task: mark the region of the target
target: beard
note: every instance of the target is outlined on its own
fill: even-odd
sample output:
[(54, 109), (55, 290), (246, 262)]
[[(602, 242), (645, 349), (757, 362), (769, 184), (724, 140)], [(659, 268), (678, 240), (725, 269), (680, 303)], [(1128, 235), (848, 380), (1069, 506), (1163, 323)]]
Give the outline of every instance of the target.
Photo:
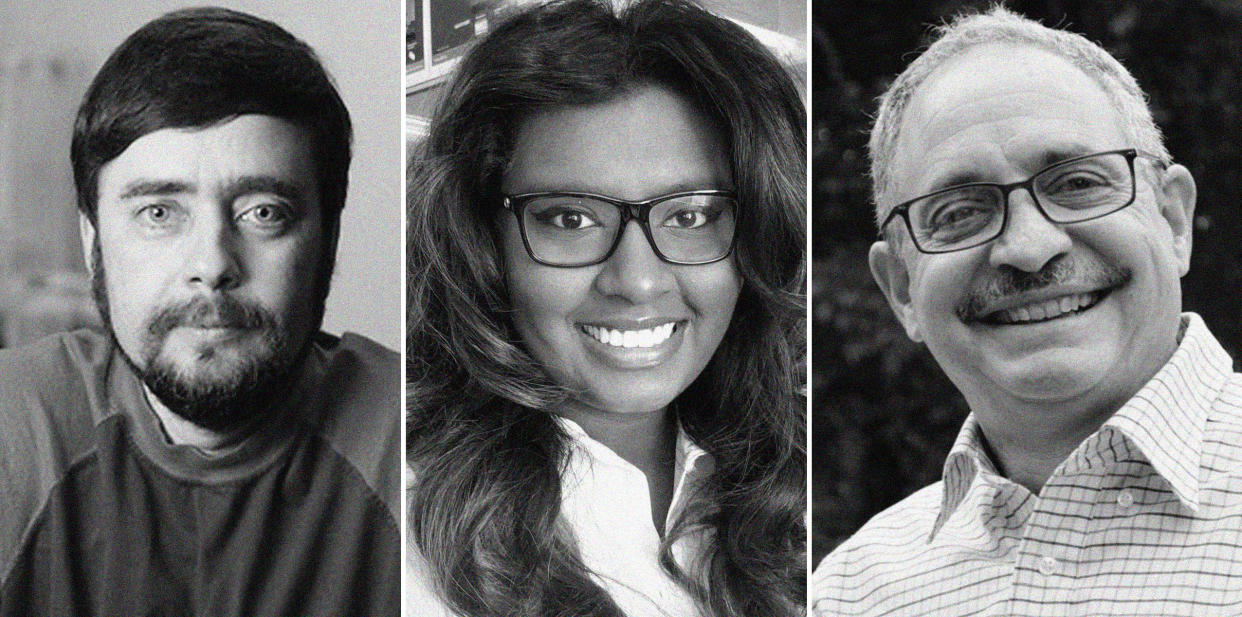
[[(93, 249), (92, 295), (114, 346), (152, 394), (172, 412), (198, 426), (217, 432), (227, 432), (272, 412), (294, 386), (308, 353), (312, 333), (318, 330), (323, 309), (316, 311), (313, 326), (300, 336), (267, 307), (223, 293), (195, 297), (187, 301), (162, 307), (145, 320), (138, 358), (132, 358), (120, 344), (113, 330), (107, 298), (106, 276), (97, 241)], [(210, 345), (196, 350), (194, 360), (199, 370), (187, 370), (163, 354), (169, 334), (178, 327), (219, 327), (235, 329), (257, 342), (256, 351), (230, 358)]]

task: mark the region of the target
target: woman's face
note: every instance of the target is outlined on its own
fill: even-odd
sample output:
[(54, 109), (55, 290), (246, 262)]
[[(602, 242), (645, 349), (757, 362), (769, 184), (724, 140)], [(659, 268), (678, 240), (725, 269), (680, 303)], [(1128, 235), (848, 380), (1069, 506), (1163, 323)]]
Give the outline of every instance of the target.
[[(727, 329), (742, 283), (732, 257), (706, 265), (673, 265), (660, 261), (636, 220), (627, 223), (619, 245), (607, 261), (596, 265), (568, 268), (546, 266), (533, 261), (525, 249), (515, 216), (502, 210), (500, 224), (514, 323), (527, 349), (558, 383), (578, 393), (573, 402), (606, 412), (649, 412), (663, 409), (698, 376), (715, 351)], [(645, 86), (607, 103), (556, 108), (530, 116), (520, 128), (512, 160), (501, 187), (509, 195), (540, 191), (588, 192), (636, 202), (686, 190), (732, 189), (730, 168), (721, 134), (685, 100), (660, 86)]]

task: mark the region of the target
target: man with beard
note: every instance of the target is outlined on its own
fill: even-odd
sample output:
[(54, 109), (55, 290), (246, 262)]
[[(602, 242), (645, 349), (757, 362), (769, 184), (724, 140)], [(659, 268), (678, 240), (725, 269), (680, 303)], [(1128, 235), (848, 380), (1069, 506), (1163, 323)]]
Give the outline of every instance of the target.
[(964, 17), (941, 29), (939, 38), (896, 79), (882, 100), (870, 143), (878, 222), (884, 235), (870, 250), (872, 273), (910, 337), (926, 345), (972, 409), (945, 463), (943, 479), (878, 515), (825, 559), (815, 574), (813, 608), (815, 615), (1235, 615), (1242, 605), (1242, 377), (1197, 314), (1181, 313), (1180, 279), (1189, 269), (1196, 188), (1188, 169), (1172, 163), (1137, 82), (1112, 56), (1077, 34), (1050, 29), (997, 7), (987, 14)]
[(399, 611), (399, 370), (395, 353), (354, 334), (337, 338), (318, 332), (330, 281), (350, 158), (350, 121), (344, 104), (310, 48), (271, 22), (218, 8), (173, 12), (136, 31), (109, 58), (87, 91), (76, 122), (71, 154), (79, 201), (82, 240), (106, 334), (78, 330), (0, 355), (0, 615), (392, 615)]

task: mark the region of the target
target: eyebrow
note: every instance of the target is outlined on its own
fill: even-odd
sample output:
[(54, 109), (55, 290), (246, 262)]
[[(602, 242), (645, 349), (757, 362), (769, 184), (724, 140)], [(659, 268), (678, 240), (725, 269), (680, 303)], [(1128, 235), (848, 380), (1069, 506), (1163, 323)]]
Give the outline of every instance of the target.
[(157, 180), (140, 179), (127, 183), (119, 195), (119, 200), (125, 200), (137, 197), (167, 195), (192, 192), (194, 188), (193, 184), (181, 181)]
[(533, 187), (518, 191), (508, 191), (507, 194), (514, 195), (532, 193), (583, 193), (600, 195), (624, 201), (646, 201), (678, 193), (712, 190), (735, 191), (736, 189), (731, 181), (718, 182), (709, 180), (702, 182), (693, 182), (681, 181), (666, 185), (661, 185), (658, 192), (651, 192), (640, 199), (623, 199), (610, 191), (604, 190), (599, 187), (576, 183), (566, 184), (535, 184)]
[(1099, 150), (1079, 145), (1066, 145), (1064, 146), (1054, 146), (1044, 151), (1039, 159), (1039, 168), (1040, 170), (1064, 161), (1070, 159), (1089, 154)]
[[(219, 192), (222, 195), (233, 197), (250, 193), (267, 192), (297, 202), (305, 201), (305, 190), (295, 183), (269, 176), (249, 175), (231, 179), (226, 182)], [(119, 196), (120, 201), (147, 196), (159, 196), (190, 193), (196, 191), (196, 185), (190, 182), (175, 180), (162, 180), (140, 179), (126, 184)]]
[(979, 173), (973, 170), (958, 170), (945, 177), (939, 179), (929, 187), (928, 192), (933, 192), (961, 185), (989, 181)]
[(235, 196), (253, 193), (271, 193), (283, 198), (296, 202), (304, 202), (306, 198), (306, 192), (304, 188), (295, 183), (270, 176), (254, 175), (252, 176), (242, 176), (232, 179), (225, 183), (220, 192), (224, 195)]
[[(1067, 160), (1092, 153), (1094, 149), (1078, 145), (1056, 145), (1042, 151), (1034, 160), (1037, 167), (1031, 173), (1036, 173), (1048, 167)], [(948, 175), (941, 178), (931, 185), (928, 192), (934, 192), (960, 185), (983, 182), (992, 183), (996, 181), (972, 169), (954, 170)]]
[(716, 190), (735, 191), (736, 189), (731, 181), (727, 180), (719, 183), (713, 181), (701, 182), (678, 182), (664, 188), (663, 195), (684, 192), (703, 190)]

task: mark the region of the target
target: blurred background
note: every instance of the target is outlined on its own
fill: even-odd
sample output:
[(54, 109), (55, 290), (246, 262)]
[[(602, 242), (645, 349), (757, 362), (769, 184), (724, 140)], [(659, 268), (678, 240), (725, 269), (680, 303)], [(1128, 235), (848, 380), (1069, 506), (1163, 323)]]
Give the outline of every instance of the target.
[[(69, 155), (72, 123), (85, 89), (108, 55), (132, 32), (162, 13), (203, 2), (140, 0), (83, 1), (79, 0), (6, 0), (0, 4), (0, 346), (10, 346), (59, 330), (97, 322), (81, 253)], [(354, 155), (334, 277), (323, 329), (338, 334), (347, 330), (361, 333), (397, 350), (402, 340), (402, 220), (400, 63), (395, 60), (401, 52), (401, 4), (392, 0), (302, 0), (278, 2), (259, 0), (214, 0), (210, 3), (240, 10), (275, 22), (313, 47), (340, 90), (354, 123)]]
[[(869, 274), (866, 251), (875, 237), (865, 144), (878, 97), (892, 80), (930, 41), (928, 24), (937, 24), (960, 12), (985, 8), (994, 2), (954, 0), (879, 0), (814, 3), (812, 28), (813, 114), (812, 160), (813, 248), (813, 560), (817, 561), (879, 511), (941, 477), (943, 461), (967, 412), (966, 404), (923, 346), (909, 342)], [(1198, 187), (1192, 267), (1183, 284), (1185, 310), (1198, 312), (1234, 358), (1242, 357), (1242, 208), (1242, 43), (1242, 4), (1229, 0), (1121, 0), (1117, 1), (1011, 0), (1002, 4), (1043, 23), (1080, 33), (1105, 47), (1130, 70), (1146, 93), (1174, 160), (1190, 168)]]
[[(406, 138), (414, 142), (425, 135), (427, 125), (446, 81), (461, 56), (471, 44), (512, 13), (546, 0), (405, 0), (406, 12), (405, 86), (407, 94)], [(789, 68), (803, 87), (806, 81), (807, 61), (806, 0), (780, 0), (761, 2), (750, 0), (698, 0), (699, 4), (710, 11), (739, 23), (774, 52)], [(613, 0), (614, 4), (623, 4), (625, 0)]]

